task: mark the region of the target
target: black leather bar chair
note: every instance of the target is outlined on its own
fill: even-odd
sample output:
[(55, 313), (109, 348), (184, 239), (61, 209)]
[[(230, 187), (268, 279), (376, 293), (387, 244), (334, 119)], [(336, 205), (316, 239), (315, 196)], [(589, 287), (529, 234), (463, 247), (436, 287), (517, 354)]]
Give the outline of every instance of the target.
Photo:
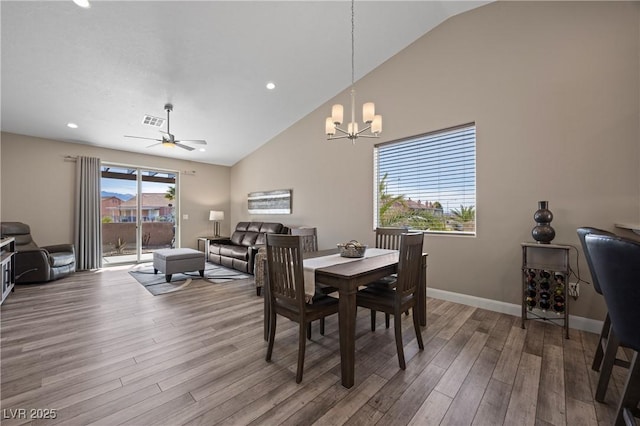
[[(616, 357), (617, 350), (619, 345), (618, 339), (611, 335), (612, 331), (610, 317), (609, 313), (607, 312), (599, 338), (592, 366), (592, 370), (600, 372), (596, 392), (595, 399), (600, 402), (604, 401), (614, 364), (625, 368), (629, 368), (629, 362)], [(598, 294), (602, 295), (601, 287), (597, 276), (594, 270), (593, 263), (590, 253), (585, 241), (586, 234), (596, 235), (615, 236), (615, 234), (601, 229), (590, 227), (581, 227), (577, 229), (577, 233), (581, 242), (587, 263), (592, 277), (592, 281), (594, 289)], [(605, 358), (605, 354), (609, 354), (609, 357)]]
[[(640, 400), (640, 361), (638, 357), (640, 346), (640, 243), (635, 241), (616, 236), (587, 234), (584, 239), (591, 257), (592, 264), (608, 308), (612, 331), (609, 336), (609, 341), (617, 339), (620, 344), (634, 351), (625, 385), (618, 404), (616, 419), (614, 424), (618, 426), (630, 423), (636, 424), (631, 414), (635, 417), (639, 417), (638, 404)], [(612, 346), (609, 342), (606, 352)], [(610, 356), (605, 352), (604, 359)]]

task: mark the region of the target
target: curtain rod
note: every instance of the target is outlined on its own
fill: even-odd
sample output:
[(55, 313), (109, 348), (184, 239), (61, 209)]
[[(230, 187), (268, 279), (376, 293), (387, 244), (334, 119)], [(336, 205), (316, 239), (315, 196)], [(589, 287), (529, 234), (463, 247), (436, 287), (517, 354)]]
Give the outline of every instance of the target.
[(78, 157), (78, 156), (65, 155), (64, 157), (64, 161), (68, 161), (73, 162), (77, 161)]

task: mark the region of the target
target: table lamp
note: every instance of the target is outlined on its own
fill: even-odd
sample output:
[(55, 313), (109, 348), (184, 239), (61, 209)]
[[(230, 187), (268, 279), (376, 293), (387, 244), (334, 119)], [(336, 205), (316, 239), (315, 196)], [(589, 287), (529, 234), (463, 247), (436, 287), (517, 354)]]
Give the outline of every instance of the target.
[(220, 226), (219, 221), (224, 220), (224, 211), (220, 211), (210, 210), (209, 220), (214, 222), (214, 234), (215, 238), (220, 236), (219, 232)]

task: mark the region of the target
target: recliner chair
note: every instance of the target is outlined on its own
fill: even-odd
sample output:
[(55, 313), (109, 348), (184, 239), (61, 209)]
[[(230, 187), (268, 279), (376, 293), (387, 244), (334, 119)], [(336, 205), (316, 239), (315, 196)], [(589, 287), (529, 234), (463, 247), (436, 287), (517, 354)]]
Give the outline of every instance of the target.
[(63, 244), (39, 247), (32, 238), (29, 225), (19, 222), (1, 222), (0, 227), (2, 237), (14, 237), (16, 250), (15, 259), (15, 275), (17, 284), (47, 282), (67, 276), (76, 271), (76, 260), (74, 244)]

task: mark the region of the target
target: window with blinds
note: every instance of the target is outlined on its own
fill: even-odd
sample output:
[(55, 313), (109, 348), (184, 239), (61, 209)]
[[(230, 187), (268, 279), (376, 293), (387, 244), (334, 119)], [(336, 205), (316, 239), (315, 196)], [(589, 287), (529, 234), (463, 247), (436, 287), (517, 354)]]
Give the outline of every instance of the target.
[(378, 145), (374, 148), (374, 227), (386, 227), (407, 226), (413, 230), (476, 235), (476, 140), (475, 123), (457, 127)]

